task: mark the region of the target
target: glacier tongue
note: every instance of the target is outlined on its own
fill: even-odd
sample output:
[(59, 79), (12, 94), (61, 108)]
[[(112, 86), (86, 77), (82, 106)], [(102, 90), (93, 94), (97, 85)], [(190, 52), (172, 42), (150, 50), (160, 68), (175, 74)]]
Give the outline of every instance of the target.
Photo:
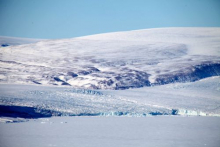
[[(112, 95), (105, 94), (101, 92), (88, 90), (77, 90), (68, 88), (50, 87), (46, 87), (19, 85), (0, 85), (0, 89), (1, 93), (0, 98), (0, 105), (5, 105), (1, 107), (3, 110), (8, 109), (12, 110), (15, 115), (21, 112), (17, 113), (14, 106), (20, 107), (22, 109), (27, 109), (28, 117), (33, 115), (33, 118), (38, 117), (38, 113), (43, 117), (67, 115), (70, 116), (95, 116), (99, 115), (104, 116), (119, 116), (123, 115), (130, 116), (145, 116), (153, 112), (160, 114), (171, 114), (173, 111), (166, 108), (154, 108), (153, 106), (136, 103), (120, 97)], [(31, 108), (37, 111), (32, 113)], [(6, 115), (7, 114), (2, 114), (3, 116)]]
[(134, 116), (141, 117), (155, 115), (172, 115), (195, 116), (220, 116), (220, 87), (219, 85), (220, 77), (214, 77), (192, 83), (187, 83), (171, 84), (159, 86), (139, 88), (140, 89), (118, 90), (120, 91), (112, 90), (96, 90), (76, 89), (65, 87), (33, 86), (35, 85), (23, 85), (1, 84), (0, 87), (0, 102), (1, 116), (11, 116), (12, 111), (14, 117), (36, 118), (40, 117), (61, 116)]

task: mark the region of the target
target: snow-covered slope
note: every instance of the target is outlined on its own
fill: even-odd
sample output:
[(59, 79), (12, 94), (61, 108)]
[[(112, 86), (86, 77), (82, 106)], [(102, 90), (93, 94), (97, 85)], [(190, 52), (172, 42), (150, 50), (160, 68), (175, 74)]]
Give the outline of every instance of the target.
[(7, 83), (32, 84), (55, 85), (71, 85), (76, 88), (99, 89), (123, 89), (147, 86), (165, 84), (176, 82), (184, 82), (195, 81), (203, 78), (220, 75), (220, 28), (162, 28), (160, 29), (151, 29), (123, 32), (109, 33), (69, 39), (55, 40), (46, 40), (35, 43), (15, 46), (3, 47), (0, 48), (0, 83)]

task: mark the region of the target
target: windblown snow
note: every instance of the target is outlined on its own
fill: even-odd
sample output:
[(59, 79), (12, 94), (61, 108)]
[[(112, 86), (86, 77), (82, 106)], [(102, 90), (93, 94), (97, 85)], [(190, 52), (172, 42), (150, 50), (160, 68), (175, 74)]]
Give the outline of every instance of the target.
[(216, 116), (220, 115), (220, 78), (220, 28), (162, 28), (158, 29), (150, 29), (133, 31), (102, 34), (88, 36), (69, 39), (49, 40), (40, 41), (36, 43), (8, 46), (1, 46), (0, 51), (0, 108), (4, 114), (10, 117), (15, 113), (26, 118), (68, 115), (74, 116), (91, 115), (119, 115), (135, 116), (158, 115), (203, 115)]

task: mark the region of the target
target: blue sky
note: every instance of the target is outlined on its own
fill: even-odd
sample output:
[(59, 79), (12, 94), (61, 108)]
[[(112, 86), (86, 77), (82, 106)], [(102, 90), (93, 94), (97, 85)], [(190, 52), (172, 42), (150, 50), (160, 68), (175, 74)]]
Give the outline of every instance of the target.
[(220, 0), (0, 0), (0, 36), (8, 36), (34, 38), (49, 38), (53, 39), (62, 38), (68, 38), (88, 35), (101, 33), (121, 31), (163, 27), (220, 27)]

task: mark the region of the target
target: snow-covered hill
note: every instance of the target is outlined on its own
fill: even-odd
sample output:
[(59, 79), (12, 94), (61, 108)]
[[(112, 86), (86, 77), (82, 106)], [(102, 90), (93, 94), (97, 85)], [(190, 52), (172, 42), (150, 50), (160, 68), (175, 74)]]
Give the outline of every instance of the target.
[(191, 82), (208, 77), (220, 75), (220, 28), (162, 28), (160, 29), (150, 29), (133, 31), (102, 34), (69, 39), (53, 40), (45, 40), (36, 43), (4, 47), (0, 47), (0, 83), (5, 83), (55, 85), (70, 85), (76, 88), (97, 89), (124, 89), (165, 84), (176, 82)]

